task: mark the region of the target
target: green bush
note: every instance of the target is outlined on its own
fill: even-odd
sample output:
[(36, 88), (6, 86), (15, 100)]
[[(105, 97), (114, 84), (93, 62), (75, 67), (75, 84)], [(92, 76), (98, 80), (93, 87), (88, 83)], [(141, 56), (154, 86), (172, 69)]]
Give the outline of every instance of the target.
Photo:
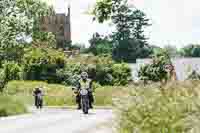
[(54, 49), (46, 48), (29, 48), (26, 52), (24, 56), (24, 70), (25, 74), (24, 79), (27, 80), (45, 80), (52, 83), (57, 83), (57, 79), (56, 70), (64, 67), (65, 57), (63, 52), (58, 51)]
[(117, 105), (120, 114), (119, 121), (119, 132), (122, 133), (164, 133), (183, 133), (200, 132), (199, 121), (200, 123), (200, 108), (199, 99), (200, 101), (199, 84), (200, 82), (191, 82), (187, 81), (183, 83), (172, 83), (162, 88), (156, 85), (150, 85), (146, 87), (138, 86), (140, 87), (133, 87), (128, 95), (120, 100)]
[(21, 102), (20, 101), (8, 96), (4, 96), (0, 95), (0, 117), (5, 116), (15, 115), (22, 114), (27, 112), (27, 110), (24, 104)]
[(125, 64), (123, 63), (121, 64), (114, 64), (112, 67), (112, 72), (114, 85), (124, 85), (128, 84), (129, 80), (131, 80), (131, 71), (128, 65), (129, 64)]
[(90, 57), (82, 57), (82, 59), (79, 57), (72, 60), (70, 60), (65, 64), (65, 68), (57, 71), (57, 75), (60, 81), (64, 81), (62, 83), (66, 84), (67, 85), (75, 85), (78, 80), (79, 78), (80, 80), (80, 75), (82, 71), (87, 71), (89, 75), (89, 78), (93, 79), (93, 80), (101, 85), (126, 85), (131, 76), (131, 71), (127, 64), (116, 64), (112, 59), (110, 56), (100, 56), (92, 57), (88, 56)]
[(168, 79), (168, 74), (165, 68), (167, 64), (168, 65), (172, 65), (171, 60), (168, 53), (164, 50), (160, 50), (155, 53), (154, 54), (152, 61), (152, 63), (150, 64), (144, 65), (146, 66), (141, 67), (138, 73), (139, 76), (141, 80), (146, 81), (147, 81), (147, 80), (156, 82), (166, 80)]
[(7, 82), (13, 80), (18, 80), (22, 78), (22, 68), (19, 66), (20, 65), (12, 61), (8, 61), (10, 62), (6, 62), (2, 65), (2, 69), (0, 71), (0, 87), (2, 91), (4, 87)]

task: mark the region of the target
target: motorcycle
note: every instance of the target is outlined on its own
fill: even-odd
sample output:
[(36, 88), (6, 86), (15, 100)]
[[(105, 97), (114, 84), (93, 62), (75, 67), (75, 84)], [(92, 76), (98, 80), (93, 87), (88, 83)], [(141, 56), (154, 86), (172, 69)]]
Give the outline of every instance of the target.
[(86, 89), (82, 89), (80, 90), (81, 100), (81, 107), (84, 114), (88, 114), (89, 107), (89, 103), (88, 90)]
[(39, 109), (40, 108), (41, 109), (43, 105), (43, 100), (42, 96), (44, 95), (41, 94), (37, 94), (36, 97), (36, 108)]

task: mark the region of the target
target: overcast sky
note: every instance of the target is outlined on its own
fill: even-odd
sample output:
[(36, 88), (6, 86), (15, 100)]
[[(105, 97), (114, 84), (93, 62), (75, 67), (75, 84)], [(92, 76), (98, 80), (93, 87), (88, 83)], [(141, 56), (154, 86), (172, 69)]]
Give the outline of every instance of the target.
[[(152, 26), (147, 29), (146, 32), (147, 37), (149, 37), (149, 43), (154, 45), (163, 46), (168, 44), (175, 45), (178, 47), (182, 47), (184, 45), (191, 43), (200, 43), (200, 0), (130, 0), (130, 3), (135, 5), (138, 8), (145, 12), (151, 20)], [(91, 37), (94, 32), (98, 32), (104, 34), (108, 34), (113, 30), (106, 24), (100, 24), (93, 22), (91, 16), (87, 15), (86, 11), (95, 3), (95, 0), (71, 0), (71, 12), (72, 34), (72, 41), (75, 43), (83, 43), (88, 45), (88, 41)], [(65, 12), (67, 8), (67, 4), (69, 0), (45, 0), (49, 2), (47, 3), (52, 3), (55, 7), (57, 12)]]

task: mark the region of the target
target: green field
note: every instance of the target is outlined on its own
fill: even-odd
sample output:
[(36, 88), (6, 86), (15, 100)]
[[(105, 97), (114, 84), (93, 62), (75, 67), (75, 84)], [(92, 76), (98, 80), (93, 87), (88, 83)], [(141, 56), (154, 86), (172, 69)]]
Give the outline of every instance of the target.
[[(32, 81), (12, 81), (8, 83), (4, 91), (4, 94), (7, 95), (14, 97), (20, 100), (25, 102), (25, 104), (29, 105), (33, 105), (34, 97), (33, 99), (32, 93), (35, 87), (42, 85), (45, 96), (44, 97), (44, 104), (47, 106), (72, 106), (76, 104), (75, 101), (75, 95), (74, 95), (70, 86), (66, 86), (55, 84), (49, 84), (44, 82)], [(114, 103), (112, 103), (112, 99), (113, 97), (118, 95), (121, 93), (122, 87), (106, 86), (98, 86), (95, 90), (94, 94), (95, 100), (95, 105), (98, 106), (110, 106)]]

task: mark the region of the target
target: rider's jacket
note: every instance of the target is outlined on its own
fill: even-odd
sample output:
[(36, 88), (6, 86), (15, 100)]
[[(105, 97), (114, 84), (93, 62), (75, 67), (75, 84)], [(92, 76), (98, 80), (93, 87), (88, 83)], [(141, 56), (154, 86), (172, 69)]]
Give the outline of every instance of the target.
[(81, 89), (88, 89), (89, 92), (92, 92), (92, 84), (91, 86), (92, 81), (90, 79), (86, 79), (86, 81), (85, 81), (81, 79), (79, 81), (78, 88)]
[(38, 94), (42, 94), (42, 92), (39, 88), (38, 90), (34, 90), (33, 94), (35, 95), (33, 96), (37, 96)]

